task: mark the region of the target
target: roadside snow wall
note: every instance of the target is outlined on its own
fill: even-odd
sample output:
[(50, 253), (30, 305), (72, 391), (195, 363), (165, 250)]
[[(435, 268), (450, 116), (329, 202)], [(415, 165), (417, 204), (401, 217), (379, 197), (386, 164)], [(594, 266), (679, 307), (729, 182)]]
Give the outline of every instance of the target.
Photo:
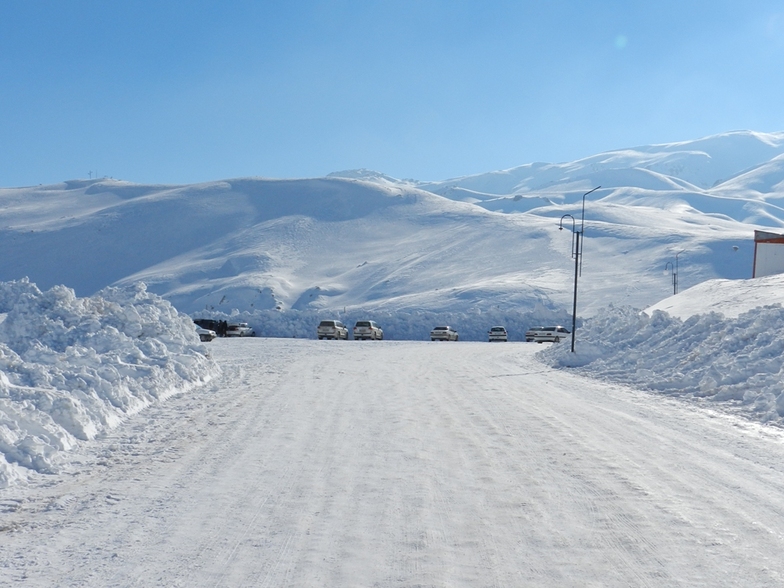
[(384, 338), (390, 340), (429, 340), (430, 329), (439, 325), (449, 325), (457, 330), (461, 341), (486, 341), (490, 327), (497, 325), (506, 326), (510, 341), (525, 341), (525, 331), (533, 325), (558, 324), (571, 325), (571, 316), (565, 312), (542, 308), (535, 311), (522, 311), (494, 308), (481, 312), (473, 311), (457, 312), (422, 310), (407, 310), (385, 311), (350, 308), (346, 311), (310, 310), (259, 310), (229, 314), (216, 311), (204, 311), (192, 314), (193, 318), (205, 318), (235, 322), (246, 322), (255, 330), (256, 336), (315, 339), (317, 326), (321, 320), (330, 319), (340, 320), (351, 330), (357, 320), (375, 320), (384, 331)]
[(179, 313), (166, 300), (147, 292), (143, 283), (122, 289), (108, 288), (89, 298), (77, 298), (71, 289), (59, 285), (42, 293), (33, 282), (20, 281), (0, 283), (0, 310), (5, 316), (0, 325), (0, 489), (24, 478), (26, 471), (55, 472), (58, 453), (70, 449), (80, 440), (88, 440), (119, 423), (126, 417), (166, 397), (205, 382), (218, 373), (218, 366), (208, 357), (189, 317)]
[(719, 313), (695, 315), (684, 321), (661, 311), (654, 311), (651, 316), (631, 308), (607, 308), (585, 321), (576, 334), (575, 353), (571, 353), (569, 344), (552, 345), (538, 354), (545, 363), (557, 367), (570, 367), (583, 374), (666, 394), (714, 402), (715, 407), (732, 407), (756, 421), (784, 424), (784, 309), (779, 305), (759, 307), (729, 320)]

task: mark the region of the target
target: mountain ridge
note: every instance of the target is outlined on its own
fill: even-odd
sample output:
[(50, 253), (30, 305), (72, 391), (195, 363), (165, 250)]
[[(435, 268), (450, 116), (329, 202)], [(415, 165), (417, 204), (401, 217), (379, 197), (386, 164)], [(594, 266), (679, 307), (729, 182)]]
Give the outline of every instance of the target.
[[(579, 313), (589, 315), (606, 304), (630, 304), (644, 309), (667, 296), (668, 281), (660, 273), (681, 249), (681, 283), (684, 288), (709, 279), (750, 278), (754, 229), (784, 227), (784, 212), (778, 203), (784, 195), (784, 133), (735, 132), (691, 141), (611, 151), (564, 164), (537, 163), (440, 182), (403, 181), (373, 170), (345, 170), (320, 178), (298, 179), (237, 178), (185, 185), (136, 184), (110, 179), (69, 181), (49, 186), (0, 189), (0, 245), (7, 254), (0, 262), (0, 281), (28, 277), (44, 288), (63, 283), (85, 296), (106, 286), (141, 281), (185, 311), (295, 311), (357, 308), (438, 312), (477, 312), (489, 309), (570, 309), (574, 279), (570, 232), (557, 230), (563, 215), (581, 219), (583, 193), (602, 185), (586, 199)], [(698, 186), (712, 182), (719, 176), (732, 176), (713, 187)]]

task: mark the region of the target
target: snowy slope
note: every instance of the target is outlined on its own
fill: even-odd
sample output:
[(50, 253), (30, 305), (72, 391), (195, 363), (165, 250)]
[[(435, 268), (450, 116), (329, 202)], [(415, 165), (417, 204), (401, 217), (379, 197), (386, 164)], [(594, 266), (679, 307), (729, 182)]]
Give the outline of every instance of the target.
[(784, 305), (784, 274), (744, 280), (709, 280), (658, 302), (644, 310), (649, 315), (658, 310), (685, 320), (695, 315), (716, 312), (730, 318), (734, 318), (758, 307), (777, 304)]
[(141, 280), (184, 312), (228, 316), (240, 314), (266, 334), (312, 336), (312, 323), (319, 315), (408, 317), (393, 327), (401, 336), (412, 336), (419, 311), (427, 313), (427, 321), (461, 321), (470, 338), (481, 338), (490, 321), (550, 320), (570, 312), (574, 280), (570, 217), (559, 232), (562, 215), (580, 217), (583, 192), (601, 185), (586, 201), (584, 255), (579, 283), (579, 314), (589, 316), (611, 303), (645, 308), (668, 296), (670, 281), (661, 272), (679, 251), (681, 289), (712, 279), (739, 279), (751, 276), (754, 228), (784, 227), (782, 207), (784, 133), (735, 132), (690, 142), (623, 149), (564, 164), (531, 164), (508, 170), (437, 183), (404, 182), (370, 170), (340, 171), (325, 178), (289, 180), (246, 178), (180, 186), (140, 185), (111, 180), (71, 181), (56, 185), (0, 190), (0, 281), (28, 277), (44, 289), (61, 283), (86, 296), (112, 284), (126, 285)]
[(598, 182), (608, 187), (626, 186), (630, 187), (653, 188), (666, 186), (703, 189), (708, 189), (762, 164), (784, 153), (784, 132), (764, 133), (737, 131), (685, 142), (635, 147), (602, 153), (568, 163), (532, 163), (510, 169), (441, 181), (422, 183), (421, 187), (440, 194), (448, 195), (450, 189), (460, 188), (498, 196), (542, 192), (559, 193), (566, 186), (582, 183), (589, 189)]

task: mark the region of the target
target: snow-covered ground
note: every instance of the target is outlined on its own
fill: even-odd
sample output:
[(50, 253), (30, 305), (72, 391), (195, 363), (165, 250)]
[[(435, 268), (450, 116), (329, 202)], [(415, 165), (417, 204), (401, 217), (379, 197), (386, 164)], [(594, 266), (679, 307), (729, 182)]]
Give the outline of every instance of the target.
[[(730, 133), (697, 141), (621, 150), (566, 164), (540, 164), (441, 182), (400, 181), (363, 169), (307, 180), (238, 179), (190, 186), (141, 186), (109, 179), (0, 190), (0, 338), (0, 584), (82, 586), (349, 585), (770, 586), (782, 584), (784, 449), (784, 277), (749, 280), (754, 228), (784, 227), (784, 134)], [(587, 203), (576, 347), (519, 343), (532, 323), (570, 323), (574, 265), (571, 256), (571, 221), (558, 231), (563, 215), (580, 218), (583, 193), (600, 184)], [(374, 343), (313, 341), (319, 319), (378, 320), (388, 340)], [(263, 338), (200, 343), (187, 314), (249, 322)], [(462, 337), (457, 345), (422, 342), (438, 323), (454, 326)], [(477, 343), (498, 323), (509, 329), (511, 344)], [(678, 252), (680, 293), (670, 297), (671, 277), (661, 273)]]
[(768, 587), (784, 583), (781, 555), (784, 544), (784, 441), (780, 429), (751, 424), (730, 414), (548, 368), (533, 357), (541, 345), (521, 343), (344, 342), (259, 338), (214, 341), (210, 348), (224, 372), (211, 383), (148, 408), (92, 442), (80, 444), (67, 468), (30, 486), (8, 489), (0, 500), (0, 583), (7, 586), (443, 586)]
[(685, 320), (694, 315), (718, 312), (730, 319), (759, 307), (777, 304), (784, 305), (784, 273), (754, 279), (736, 280), (710, 280), (694, 286), (686, 291), (666, 298), (649, 307), (644, 311), (649, 315), (658, 310)]

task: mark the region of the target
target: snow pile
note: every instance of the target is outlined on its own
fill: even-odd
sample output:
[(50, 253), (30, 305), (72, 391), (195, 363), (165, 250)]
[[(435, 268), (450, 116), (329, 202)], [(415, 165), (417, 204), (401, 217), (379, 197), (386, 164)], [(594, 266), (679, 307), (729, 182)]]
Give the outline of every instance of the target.
[(576, 352), (571, 354), (569, 344), (553, 345), (539, 354), (546, 363), (556, 367), (572, 367), (588, 375), (667, 394), (714, 401), (725, 406), (732, 406), (759, 421), (784, 423), (784, 309), (778, 304), (760, 307), (730, 318), (716, 312), (694, 315), (684, 320), (656, 310), (650, 315), (628, 307), (618, 308), (609, 307), (586, 321), (577, 331)]
[(107, 288), (88, 298), (77, 298), (73, 290), (60, 285), (44, 292), (27, 280), (0, 283), (0, 313), (6, 313), (0, 325), (0, 456), (0, 489), (23, 477), (24, 468), (44, 473), (55, 472), (58, 452), (70, 449), (79, 440), (87, 440), (120, 422), (125, 416), (136, 412), (156, 401), (210, 379), (219, 369), (197, 337), (192, 321), (161, 298), (148, 292), (143, 284), (122, 288)]

